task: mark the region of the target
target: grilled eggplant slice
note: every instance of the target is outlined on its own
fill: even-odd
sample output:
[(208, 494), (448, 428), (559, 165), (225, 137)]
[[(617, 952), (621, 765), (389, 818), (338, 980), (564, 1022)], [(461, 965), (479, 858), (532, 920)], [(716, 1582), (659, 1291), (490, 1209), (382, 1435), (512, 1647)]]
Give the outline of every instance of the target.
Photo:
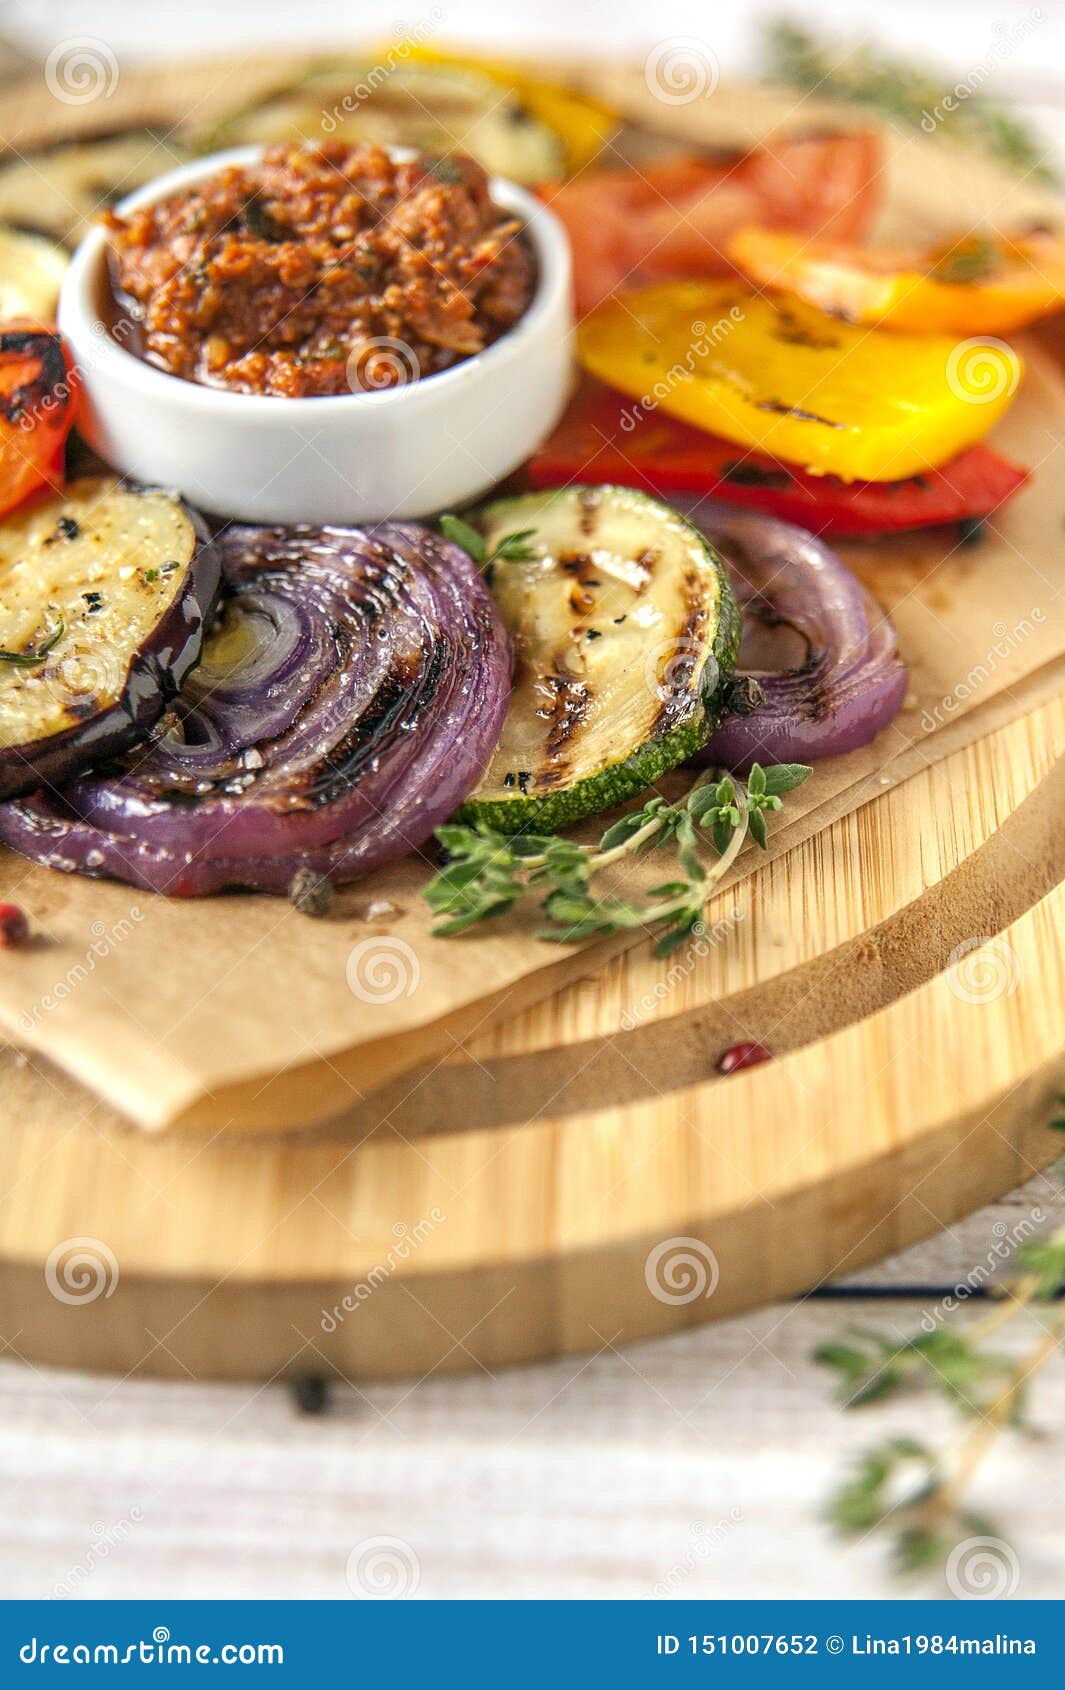
[(373, 61), (340, 59), (319, 64), (260, 99), (222, 118), (198, 139), (204, 151), (246, 143), (266, 144), (300, 139), (319, 140), (324, 136), (408, 146), (434, 153), (466, 152), (489, 171), (529, 185), (560, 177), (566, 172), (566, 148), (560, 136), (534, 114), (515, 91), (501, 88), (500, 82), (471, 68), (409, 63), (394, 66), (383, 79)]
[(54, 321), (61, 284), (69, 262), (69, 256), (64, 248), (48, 237), (18, 229), (0, 226), (0, 320), (8, 321), (16, 317)]
[(132, 488), (110, 477), (77, 481), (65, 492), (6, 519), (0, 528), (0, 797), (5, 799), (47, 785), (56, 786), (94, 762), (131, 745), (146, 734), (197, 661), (219, 581), (219, 560), (200, 519), (177, 499), (162, 491)]
[(189, 155), (169, 138), (165, 139), (146, 129), (132, 129), (69, 140), (16, 155), (0, 155), (0, 223), (52, 237), (73, 249), (95, 215), (163, 173), (186, 161)]
[(515, 647), (515, 672), (509, 712), (491, 763), (478, 787), (459, 812), (461, 819), (506, 832), (549, 831), (628, 799), (699, 749), (716, 726), (738, 651), (740, 616), (723, 564), (711, 545), (681, 515), (636, 490), (607, 486), (570, 488), (494, 502), (469, 520), (484, 538), (489, 584)]

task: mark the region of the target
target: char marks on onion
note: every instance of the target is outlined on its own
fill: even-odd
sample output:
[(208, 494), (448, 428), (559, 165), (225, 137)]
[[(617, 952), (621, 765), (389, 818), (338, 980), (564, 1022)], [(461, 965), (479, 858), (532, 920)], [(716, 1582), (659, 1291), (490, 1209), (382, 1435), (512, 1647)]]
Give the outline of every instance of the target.
[(0, 839), (49, 866), (109, 876), (170, 895), (200, 895), (238, 886), (284, 894), (301, 868), (341, 885), (420, 846), (476, 784), (498, 739), (509, 696), (510, 646), (489, 592), (462, 550), (416, 524), (393, 523), (372, 529), (231, 527), (218, 538), (226, 597), (200, 664), (148, 744), (113, 768), (74, 781), (61, 796), (38, 796), (0, 808)]
[[(807, 762), (848, 752), (871, 741), (897, 714), (907, 690), (908, 672), (899, 654), (893, 623), (826, 544), (792, 523), (709, 499), (677, 503), (718, 548), (729, 566), (734, 588), (744, 613), (746, 634), (755, 625), (788, 629), (799, 638), (803, 655), (790, 667), (771, 672), (753, 671), (765, 697), (754, 714), (729, 713), (694, 762), (746, 773), (754, 763)], [(739, 670), (746, 668), (741, 646)]]

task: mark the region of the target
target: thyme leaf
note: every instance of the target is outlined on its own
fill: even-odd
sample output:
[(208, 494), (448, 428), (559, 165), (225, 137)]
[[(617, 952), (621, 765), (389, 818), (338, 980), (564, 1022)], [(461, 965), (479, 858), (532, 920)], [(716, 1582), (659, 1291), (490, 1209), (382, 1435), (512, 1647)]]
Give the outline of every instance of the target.
[(937, 130), (968, 138), (1015, 169), (1053, 186), (1057, 178), (1037, 137), (1002, 104), (979, 91), (947, 112), (943, 122), (944, 96), (950, 86), (940, 72), (902, 58), (888, 56), (869, 43), (855, 43), (845, 50), (837, 41), (822, 40), (785, 18), (770, 23), (766, 32), (766, 59), (769, 76), (823, 97), (841, 99), (866, 105), (914, 128)]
[[(815, 1349), (812, 1359), (837, 1375), (837, 1397), (848, 1410), (866, 1407), (909, 1389), (927, 1388), (944, 1396), (962, 1423), (961, 1435), (939, 1452), (910, 1437), (892, 1436), (865, 1451), (827, 1500), (826, 1517), (843, 1535), (863, 1535), (879, 1529), (891, 1533), (893, 1560), (899, 1572), (919, 1572), (944, 1563), (957, 1546), (972, 1536), (1003, 1537), (1000, 1528), (968, 1507), (965, 1493), (1000, 1433), (1024, 1425), (1025, 1398), (1030, 1380), (1065, 1341), (1065, 1229), (1026, 1240), (1016, 1252), (1017, 1273), (999, 1287), (998, 1304), (990, 1315), (964, 1329), (925, 1323), (906, 1339), (861, 1327)], [(1005, 1356), (986, 1341), (1008, 1323), (1034, 1310), (1039, 1305), (1033, 1344), (1017, 1358)]]
[(33, 667), (40, 664), (63, 636), (65, 632), (65, 619), (62, 612), (58, 612), (57, 623), (35, 651), (23, 652), (14, 652), (0, 648), (0, 662), (5, 662), (20, 667)]
[(484, 571), (498, 560), (509, 561), (529, 561), (536, 555), (529, 542), (537, 531), (532, 528), (514, 531), (502, 536), (490, 554), (485, 540), (478, 530), (456, 515), (449, 513), (439, 517), (439, 527), (444, 537), (464, 550), (474, 563)]
[(959, 241), (941, 253), (929, 273), (931, 279), (950, 284), (972, 284), (990, 280), (1000, 268), (1000, 253), (994, 242), (987, 237), (977, 234)]
[[(702, 777), (676, 805), (656, 796), (608, 827), (595, 848), (558, 836), (506, 835), (484, 827), (449, 823), (435, 834), (450, 860), (425, 888), (424, 896), (439, 920), (433, 932), (440, 936), (455, 936), (485, 919), (506, 913), (529, 894), (542, 893), (541, 911), (548, 921), (537, 936), (550, 942), (567, 943), (644, 927), (660, 931), (655, 954), (665, 956), (700, 932), (707, 899), (739, 854), (749, 832), (764, 849), (767, 843), (767, 815), (782, 808), (782, 794), (795, 789), (812, 771), (804, 765), (778, 765), (765, 770), (754, 764), (745, 784), (730, 777)], [(657, 885), (638, 901), (596, 892), (593, 877), (623, 857), (670, 848), (684, 875)]]

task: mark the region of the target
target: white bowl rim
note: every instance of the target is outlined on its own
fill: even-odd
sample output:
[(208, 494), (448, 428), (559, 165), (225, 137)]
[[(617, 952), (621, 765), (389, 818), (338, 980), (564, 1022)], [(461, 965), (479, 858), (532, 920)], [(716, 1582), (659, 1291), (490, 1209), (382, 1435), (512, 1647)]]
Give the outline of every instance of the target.
[[(457, 384), (493, 372), (502, 374), (557, 308), (560, 294), (569, 294), (571, 266), (568, 239), (558, 218), (528, 191), (507, 178), (495, 176), (488, 181), (493, 202), (521, 217), (537, 258), (537, 281), (533, 296), (518, 322), (487, 347), (450, 368), (390, 388), (336, 395), (292, 397), (269, 394), (249, 394), (213, 387), (163, 371), (121, 345), (102, 321), (93, 299), (99, 265), (105, 260), (108, 237), (104, 227), (92, 228), (77, 246), (61, 288), (58, 324), (77, 356), (81, 331), (94, 348), (90, 365), (94, 374), (105, 373), (141, 389), (144, 397), (197, 410), (230, 407), (236, 422), (238, 406), (247, 415), (269, 416), (279, 422), (299, 415), (323, 419), (357, 407), (361, 409), (444, 400)], [(114, 209), (122, 216), (226, 167), (257, 162), (266, 149), (261, 146), (243, 146), (214, 153), (170, 171), (124, 198)], [(383, 150), (400, 160), (416, 155), (416, 148), (387, 147)]]

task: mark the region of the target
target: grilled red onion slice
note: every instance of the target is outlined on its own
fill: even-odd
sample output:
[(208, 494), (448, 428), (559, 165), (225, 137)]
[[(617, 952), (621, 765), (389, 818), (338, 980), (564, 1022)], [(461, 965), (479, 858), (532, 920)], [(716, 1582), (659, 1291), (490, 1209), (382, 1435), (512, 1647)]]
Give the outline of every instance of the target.
[(907, 689), (907, 670), (898, 653), (894, 625), (834, 553), (806, 531), (789, 523), (708, 499), (678, 505), (718, 547), (729, 565), (746, 628), (789, 626), (805, 642), (806, 657), (798, 667), (766, 674), (745, 666), (741, 647), (740, 672), (754, 673), (766, 697), (753, 716), (729, 714), (694, 762), (746, 772), (754, 762), (804, 762), (841, 754), (869, 742), (895, 717)]
[(237, 886), (284, 893), (298, 868), (313, 869), (339, 885), (421, 845), (477, 783), (499, 735), (509, 695), (510, 647), (487, 589), (465, 552), (415, 524), (386, 524), (374, 529), (232, 527), (218, 539), (226, 597), (196, 672), (145, 748), (112, 771), (78, 779), (61, 794), (0, 806), (0, 840), (52, 867), (112, 877), (170, 895), (197, 895)]

